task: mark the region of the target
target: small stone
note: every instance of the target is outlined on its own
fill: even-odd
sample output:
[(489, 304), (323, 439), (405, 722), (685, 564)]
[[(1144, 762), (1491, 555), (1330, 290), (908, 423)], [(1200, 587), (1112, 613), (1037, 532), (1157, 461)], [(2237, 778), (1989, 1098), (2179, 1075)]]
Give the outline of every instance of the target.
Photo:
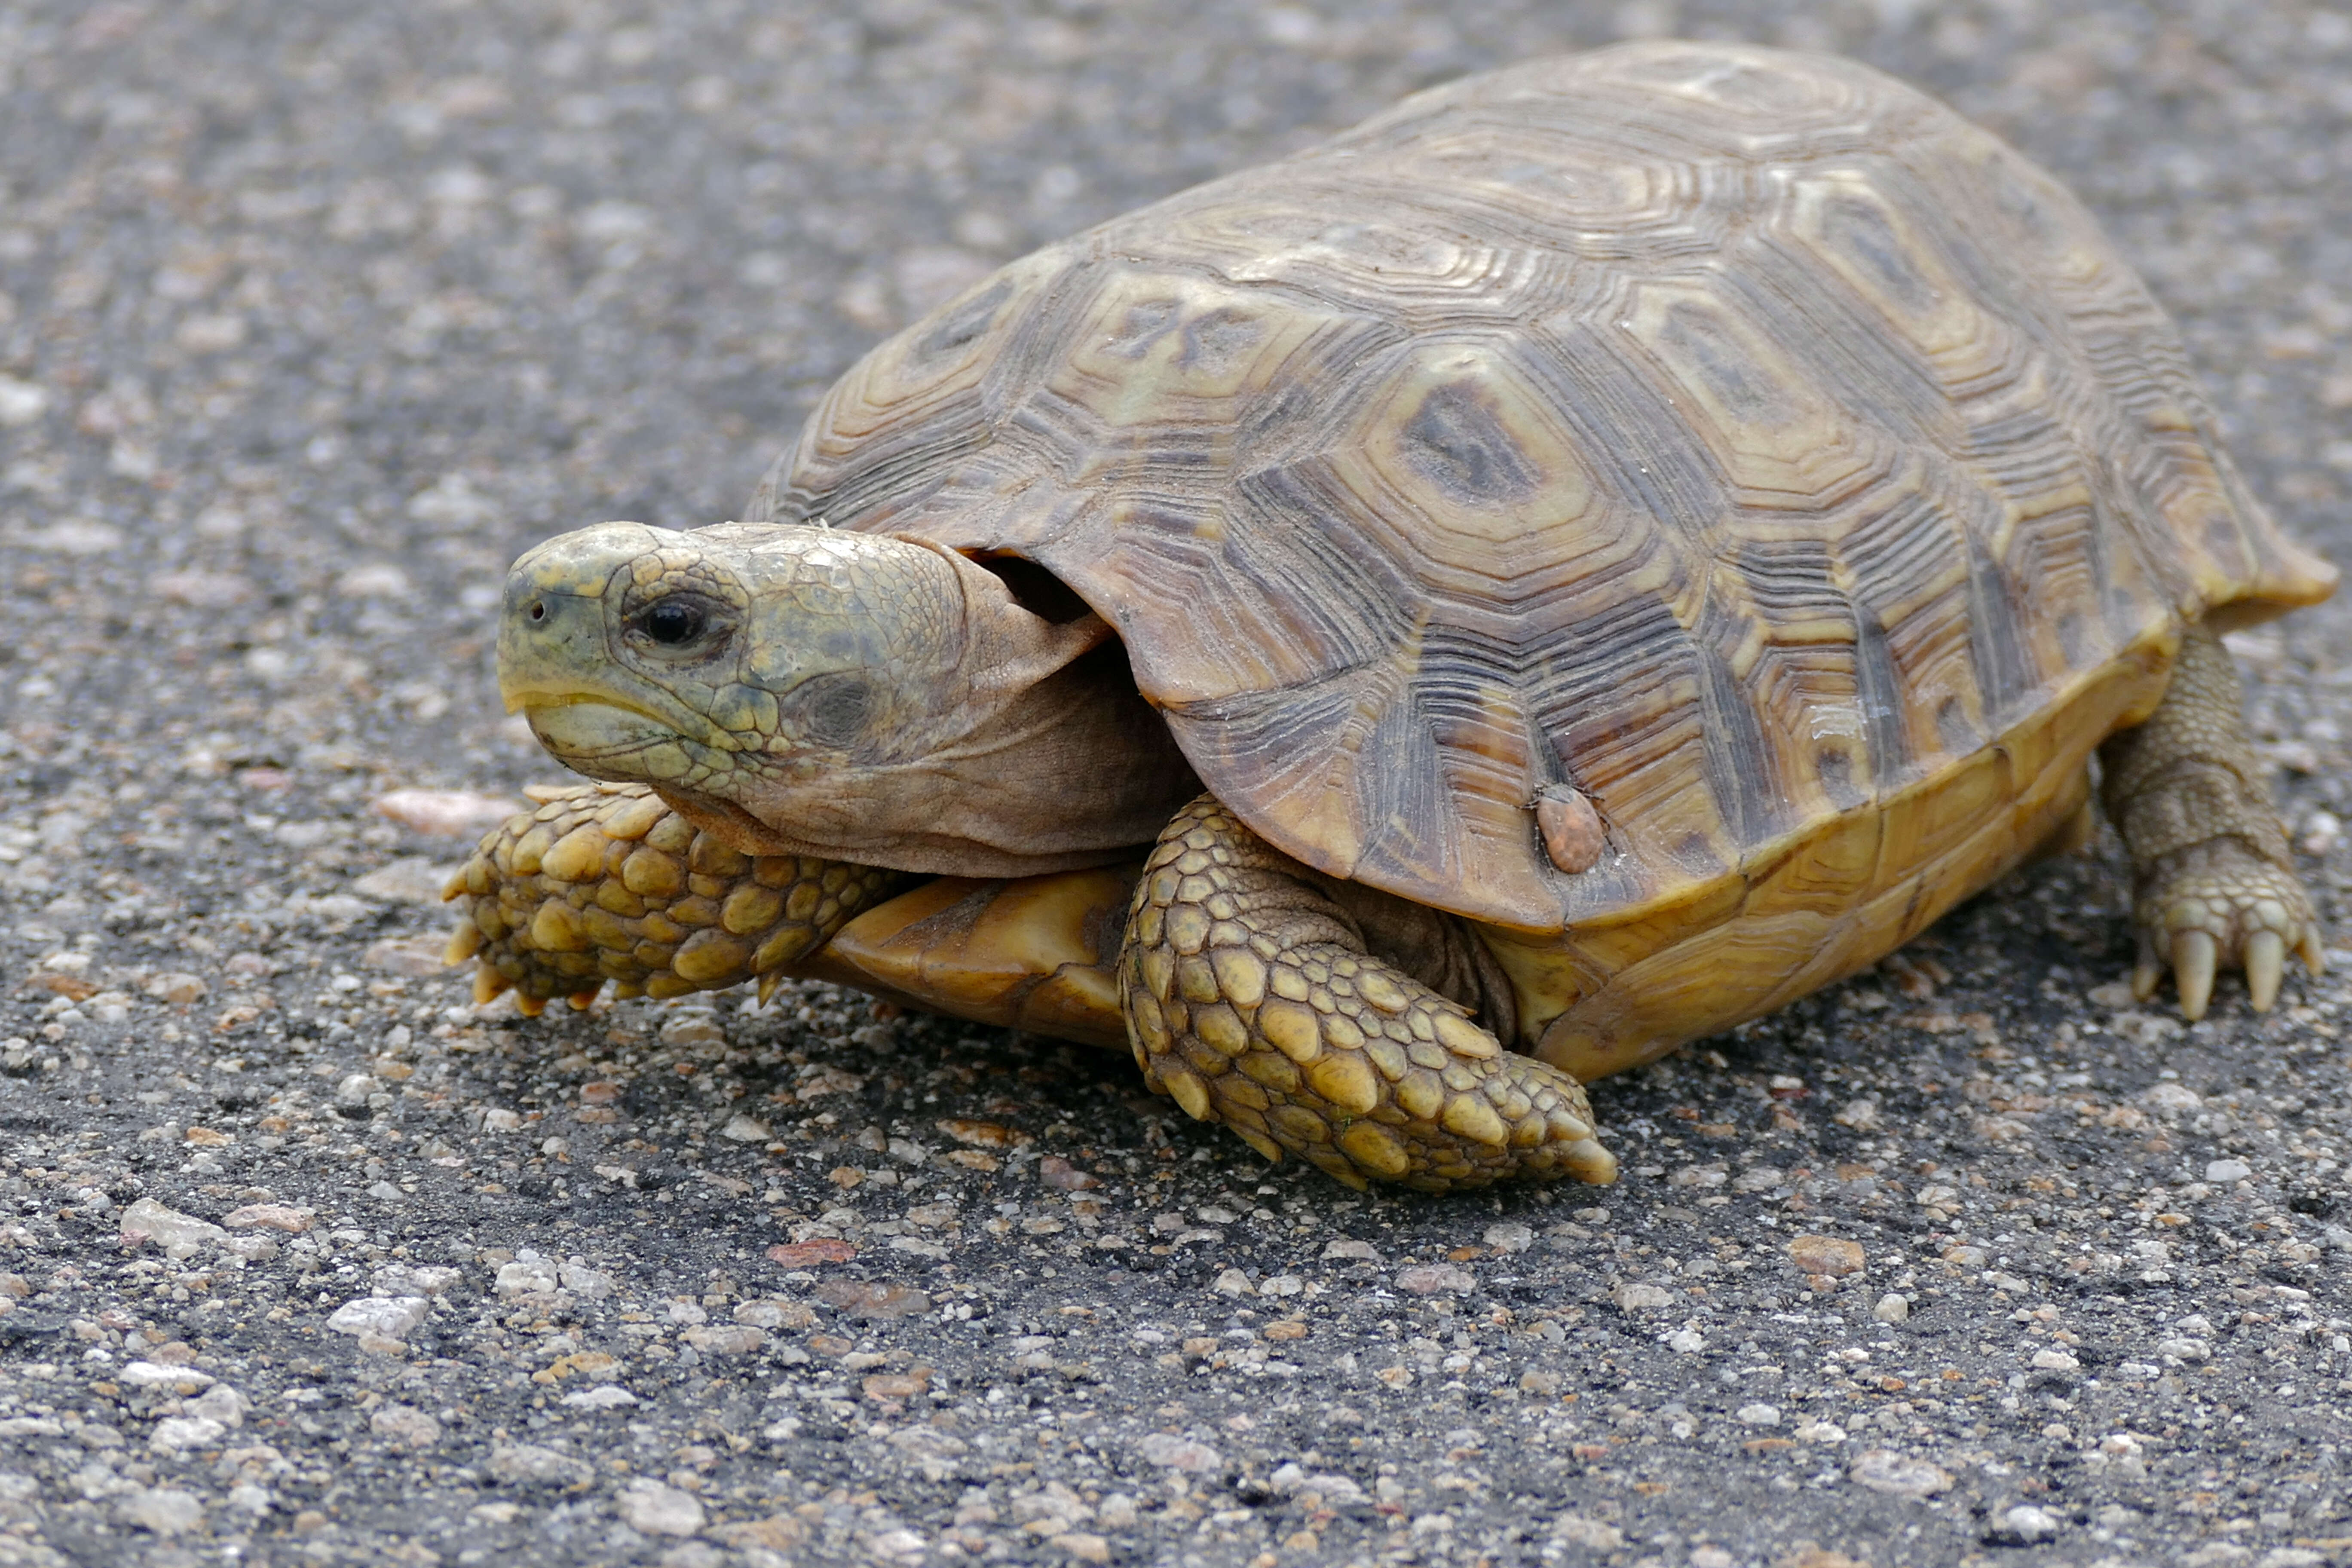
[(702, 1530), (706, 1519), (703, 1504), (693, 1494), (646, 1477), (633, 1479), (615, 1500), (615, 1510), (625, 1523), (643, 1533), (682, 1537), (695, 1535)]
[(850, 1243), (835, 1238), (818, 1238), (807, 1242), (781, 1244), (769, 1247), (765, 1256), (772, 1261), (787, 1269), (805, 1269), (820, 1264), (845, 1262), (856, 1257), (857, 1249)]
[(2228, 1185), (2250, 1179), (2252, 1173), (2251, 1166), (2244, 1162), (2233, 1159), (2222, 1159), (2210, 1162), (2205, 1166), (2204, 1180), (2217, 1185)]
[(1032, 1142), (1030, 1135), (992, 1121), (949, 1118), (937, 1122), (938, 1129), (954, 1141), (976, 1148), (1003, 1150)]
[(198, 1396), (184, 1402), (184, 1415), (217, 1422), (223, 1428), (236, 1428), (241, 1426), (249, 1404), (236, 1389), (226, 1384), (216, 1384)]
[(1502, 1222), (1487, 1226), (1482, 1238), (1486, 1246), (1498, 1252), (1508, 1254), (1526, 1252), (1534, 1243), (1535, 1234), (1528, 1226), (1514, 1222)]
[(636, 1405), (639, 1402), (632, 1393), (615, 1384), (609, 1384), (563, 1395), (562, 1402), (565, 1406), (595, 1410), (617, 1408)]
[(246, 1205), (232, 1211), (224, 1217), (223, 1224), (231, 1228), (264, 1227), (289, 1234), (301, 1234), (310, 1229), (316, 1212), (309, 1207), (264, 1203)]
[(503, 1484), (517, 1486), (553, 1486), (568, 1488), (583, 1485), (594, 1479), (594, 1471), (588, 1464), (551, 1448), (530, 1444), (494, 1445), (488, 1465), (492, 1477)]
[(136, 1387), (166, 1387), (184, 1396), (212, 1385), (215, 1380), (210, 1374), (189, 1366), (168, 1364), (140, 1359), (128, 1363), (114, 1374), (115, 1381)]
[(352, 882), (352, 890), (358, 895), (383, 901), (438, 908), (444, 901), (443, 893), (461, 866), (420, 856), (401, 857)]
[(204, 1511), (200, 1499), (186, 1490), (166, 1488), (142, 1488), (124, 1494), (115, 1500), (115, 1514), (121, 1521), (161, 1535), (174, 1535), (196, 1530), (203, 1524)]
[(1394, 1278), (1395, 1288), (1411, 1294), (1427, 1296), (1442, 1291), (1465, 1294), (1475, 1289), (1475, 1278), (1467, 1270), (1453, 1264), (1412, 1265), (1399, 1270)]
[(1156, 1433), (1144, 1436), (1137, 1446), (1137, 1454), (1150, 1464), (1194, 1474), (1206, 1473), (1222, 1468), (1223, 1459), (1218, 1451), (1206, 1444), (1171, 1434)]
[(2039, 1506), (2021, 1504), (2008, 1509), (2000, 1517), (2000, 1525), (1992, 1537), (2002, 1544), (2031, 1544), (2053, 1539), (2061, 1531), (2061, 1521), (2055, 1516)]
[(1238, 1268), (1227, 1268), (1220, 1273), (1210, 1288), (1216, 1292), (1229, 1297), (1254, 1294), (1254, 1287), (1247, 1275)]
[(476, 792), (405, 788), (391, 791), (371, 803), (373, 809), (379, 815), (419, 833), (436, 837), (469, 837), (480, 836), (520, 811), (530, 809), (528, 802), (514, 796), (487, 795)]
[(1642, 1283), (1627, 1283), (1619, 1285), (1612, 1293), (1612, 1300), (1621, 1310), (1628, 1312), (1665, 1308), (1674, 1304), (1674, 1296), (1663, 1287)]
[(1530, 1369), (1521, 1374), (1518, 1384), (1521, 1391), (1545, 1397), (1556, 1395), (1559, 1391), (1560, 1380), (1558, 1373), (1544, 1369)]
[(1704, 1335), (1696, 1330), (1686, 1328), (1672, 1333), (1665, 1342), (1670, 1349), (1679, 1354), (1695, 1354), (1705, 1351), (1707, 1342)]
[(560, 1287), (584, 1300), (602, 1300), (613, 1295), (615, 1289), (613, 1279), (603, 1272), (588, 1268), (576, 1260), (567, 1262), (558, 1269)]
[(376, 1295), (393, 1297), (433, 1297), (442, 1295), (457, 1285), (462, 1277), (459, 1269), (448, 1267), (421, 1266), (402, 1263), (377, 1268), (370, 1279)]
[(174, 1005), (186, 1005), (202, 999), (209, 991), (205, 982), (196, 975), (179, 972), (165, 972), (150, 976), (141, 984), (141, 990), (150, 996)]
[(813, 1293), (818, 1300), (836, 1308), (849, 1320), (864, 1321), (891, 1321), (932, 1311), (933, 1300), (923, 1291), (892, 1282), (836, 1280), (819, 1284)]
[(561, 1287), (557, 1265), (548, 1260), (533, 1257), (500, 1265), (494, 1279), (493, 1292), (500, 1298), (552, 1291)]
[(1949, 1489), (1956, 1482), (1952, 1474), (1927, 1461), (1885, 1449), (1872, 1449), (1856, 1458), (1848, 1474), (1854, 1484), (1888, 1495), (1924, 1498)]
[(443, 1431), (441, 1424), (429, 1414), (406, 1405), (390, 1404), (379, 1407), (371, 1415), (369, 1424), (372, 1431), (389, 1441), (409, 1448), (420, 1450), (431, 1447), (440, 1440)]
[(1379, 1259), (1377, 1251), (1370, 1243), (1357, 1238), (1340, 1237), (1328, 1242), (1320, 1256), (1324, 1261), (1351, 1261), (1377, 1263)]
[(969, 1452), (969, 1444), (949, 1433), (929, 1426), (917, 1425), (902, 1428), (893, 1433), (886, 1440), (892, 1448), (914, 1458), (946, 1460), (962, 1457)]
[(2053, 1347), (2038, 1350), (2031, 1359), (2031, 1365), (2038, 1370), (2072, 1371), (2079, 1370), (2080, 1363), (2076, 1357), (2066, 1351)]
[(124, 1207), (117, 1225), (125, 1241), (151, 1240), (168, 1250), (185, 1247), (192, 1251), (201, 1244), (218, 1240), (226, 1234), (220, 1226), (179, 1212), (152, 1199), (142, 1198)]
[(1740, 1406), (1735, 1413), (1735, 1419), (1747, 1426), (1767, 1427), (1780, 1426), (1783, 1414), (1778, 1406), (1762, 1403), (1752, 1403)]
[(1048, 1542), (1079, 1561), (1093, 1563), (1108, 1563), (1110, 1560), (1109, 1543), (1105, 1537), (1092, 1533), (1073, 1531), (1055, 1534), (1048, 1538)]
[(209, 1447), (226, 1436), (227, 1428), (222, 1422), (205, 1416), (177, 1416), (161, 1420), (150, 1436), (150, 1448), (161, 1454), (176, 1454), (186, 1449)]
[(2160, 1355), (2183, 1363), (2200, 1363), (2209, 1360), (2211, 1352), (2210, 1342), (2202, 1339), (2187, 1336), (2178, 1336), (2159, 1341), (2156, 1348)]
[(1873, 1317), (1882, 1322), (1891, 1324), (1901, 1323), (1907, 1320), (1910, 1309), (1908, 1300), (1899, 1293), (1889, 1292), (1879, 1299), (1873, 1310)]
[(372, 970), (408, 978), (432, 978), (446, 973), (449, 968), (446, 956), (446, 940), (439, 934), (382, 938), (369, 944), (362, 952), (362, 963)]
[(38, 384), (5, 375), (0, 375), (0, 427), (13, 428), (26, 426), (41, 418), (51, 404), (51, 396), (47, 389)]
[(430, 1312), (430, 1302), (425, 1298), (370, 1296), (349, 1300), (328, 1318), (326, 1327), (331, 1331), (352, 1335), (373, 1334), (388, 1340), (403, 1340), (426, 1321)]
[(708, 1354), (749, 1355), (760, 1350), (767, 1342), (767, 1334), (759, 1328), (742, 1325), (697, 1325), (687, 1329), (681, 1337), (697, 1350)]
[(760, 1300), (739, 1303), (730, 1314), (734, 1321), (770, 1330), (783, 1328), (806, 1328), (814, 1322), (814, 1314), (804, 1303), (777, 1300)]
[(1097, 1177), (1075, 1166), (1062, 1157), (1047, 1155), (1039, 1161), (1038, 1178), (1045, 1185), (1062, 1191), (1078, 1191), (1097, 1187), (1101, 1184)]
[(772, 1134), (767, 1123), (748, 1115), (738, 1114), (730, 1119), (720, 1130), (720, 1136), (733, 1142), (747, 1143), (764, 1143), (772, 1140)]
[(1788, 1247), (1789, 1255), (1797, 1268), (1810, 1275), (1839, 1278), (1862, 1272), (1865, 1265), (1864, 1248), (1856, 1242), (1805, 1233), (1792, 1238)]
[(659, 1037), (663, 1044), (677, 1047), (725, 1046), (727, 1039), (725, 1029), (710, 1013), (697, 1009), (680, 1011), (667, 1021), (660, 1030)]
[(1596, 1553), (1616, 1552), (1623, 1547), (1624, 1535), (1618, 1527), (1571, 1513), (1557, 1517), (1551, 1524), (1551, 1534), (1561, 1542)]
[(196, 570), (159, 574), (146, 580), (150, 593), (165, 601), (206, 610), (225, 610), (246, 602), (255, 596), (255, 587), (248, 580), (236, 574)]

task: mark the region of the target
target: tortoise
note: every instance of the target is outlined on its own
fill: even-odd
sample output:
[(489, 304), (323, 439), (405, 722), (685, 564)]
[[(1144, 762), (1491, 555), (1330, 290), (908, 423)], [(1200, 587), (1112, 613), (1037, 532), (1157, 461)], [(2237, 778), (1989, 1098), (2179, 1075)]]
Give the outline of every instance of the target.
[(495, 831), (451, 886), (467, 908), (450, 952), (524, 1005), (816, 975), (958, 1016), (1132, 1049), (1150, 1084), (1276, 1160), (1294, 1152), (1340, 1179), (1448, 1189), (1517, 1175), (1613, 1179), (1582, 1084), (1753, 1017), (1874, 963), (2026, 858), (2084, 840), (2095, 786), (2131, 858), (2140, 998), (2171, 968), (2188, 1017), (2205, 1012), (2218, 969), (2242, 966), (2254, 1009), (2273, 1004), (2289, 952), (2321, 968), (2320, 933), (2247, 734), (2223, 632), (2326, 597), (2336, 573), (2281, 533), (2232, 468), (2165, 315), (2055, 180), (1933, 100), (1857, 63), (1764, 48), (1654, 41), (1505, 68), (1425, 91), (1319, 147), (1175, 195), (1014, 262), (877, 346), (835, 384), (738, 521), (684, 531), (613, 521), (542, 542), (511, 568), (499, 640), (501, 689), (552, 754), (593, 779)]

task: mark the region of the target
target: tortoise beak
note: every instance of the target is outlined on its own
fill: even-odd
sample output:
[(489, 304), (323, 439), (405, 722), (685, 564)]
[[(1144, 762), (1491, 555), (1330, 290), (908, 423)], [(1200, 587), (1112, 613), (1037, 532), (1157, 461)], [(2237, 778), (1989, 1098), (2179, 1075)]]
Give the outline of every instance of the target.
[(693, 770), (680, 742), (707, 742), (709, 726), (659, 687), (633, 672), (614, 650), (614, 608), (634, 564), (677, 536), (631, 522), (611, 522), (567, 534), (537, 546), (516, 562), (506, 582), (498, 650), (500, 692), (507, 710), (526, 712), (536, 738), (556, 758), (592, 775), (658, 779), (682, 777)]

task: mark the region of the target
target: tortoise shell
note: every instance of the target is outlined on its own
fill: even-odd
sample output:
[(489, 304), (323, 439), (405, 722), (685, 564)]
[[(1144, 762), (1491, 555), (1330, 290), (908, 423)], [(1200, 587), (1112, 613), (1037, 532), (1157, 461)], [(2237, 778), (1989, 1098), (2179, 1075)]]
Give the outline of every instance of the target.
[[(874, 350), (835, 386), (753, 501), (752, 521), (824, 521), (1039, 563), (1108, 620), (1203, 783), (1268, 841), (1318, 869), (1467, 916), (1544, 952), (1585, 941), (1585, 994), (1680, 926), (1720, 921), (1772, 880), (1791, 909), (1874, 910), (1868, 960), (2007, 865), (2079, 799), (2089, 747), (2154, 705), (2184, 618), (2253, 619), (2326, 596), (2333, 573), (2278, 533), (2221, 453), (2174, 331), (2073, 198), (2011, 148), (1914, 89), (1853, 63), (1748, 47), (1652, 42), (1523, 66), (1424, 92), (1323, 146), (1176, 195), (1014, 263)], [(1547, 858), (1531, 807), (1562, 785), (1592, 804), (1606, 838), (1596, 861), (1571, 875)], [(1827, 978), (1792, 974), (1748, 1012)], [(1602, 953), (1599, 931), (1652, 931)]]

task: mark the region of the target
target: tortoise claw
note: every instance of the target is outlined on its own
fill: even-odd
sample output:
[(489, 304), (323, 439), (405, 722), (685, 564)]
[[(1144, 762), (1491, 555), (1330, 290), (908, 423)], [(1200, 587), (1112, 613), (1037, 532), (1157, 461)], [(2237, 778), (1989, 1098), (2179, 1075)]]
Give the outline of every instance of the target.
[(2171, 944), (2171, 957), (2182, 1014), (2192, 1023), (2202, 1019), (2208, 1008), (2219, 957), (2218, 944), (2211, 934), (2202, 930), (2189, 929), (2175, 931)]
[(2265, 929), (2255, 931), (2247, 939), (2242, 958), (2252, 1010), (2258, 1013), (2268, 1012), (2275, 1000), (2283, 978), (2286, 951), (2284, 938), (2275, 931)]
[(477, 923), (471, 918), (466, 918), (453, 930), (445, 947), (442, 963), (446, 965), (456, 965), (472, 958), (485, 944), (487, 940)]
[(2134, 912), (2140, 933), (2139, 957), (2131, 980), (2135, 998), (2147, 1000), (2168, 962), (2175, 973), (2181, 1014), (2194, 1023), (2209, 1012), (2217, 972), (2242, 968), (2252, 1011), (2270, 1011), (2281, 992), (2290, 955), (2299, 956), (2315, 975), (2326, 963), (2317, 918), (2292, 869), (2262, 861), (2234, 838), (2221, 838), (2167, 858), (2144, 875)]

